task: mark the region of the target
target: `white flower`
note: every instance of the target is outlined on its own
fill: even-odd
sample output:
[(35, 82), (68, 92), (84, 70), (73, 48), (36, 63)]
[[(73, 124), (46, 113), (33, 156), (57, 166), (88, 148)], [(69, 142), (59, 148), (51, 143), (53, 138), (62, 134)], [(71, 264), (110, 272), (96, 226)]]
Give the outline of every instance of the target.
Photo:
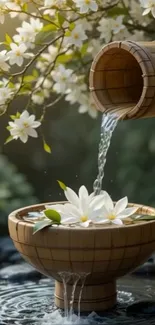
[(46, 7), (50, 7), (55, 6), (60, 7), (64, 5), (66, 1), (64, 0), (45, 0), (44, 3), (45, 8)]
[(83, 41), (87, 39), (88, 38), (83, 29), (82, 26), (78, 25), (71, 31), (70, 36), (66, 36), (65, 39), (65, 43), (68, 44), (72, 44), (78, 46), (76, 47), (81, 47), (83, 43)]
[(138, 208), (136, 207), (126, 208), (128, 204), (128, 200), (127, 197), (125, 197), (119, 200), (115, 205), (107, 192), (105, 192), (104, 195), (104, 205), (98, 215), (98, 216), (93, 219), (93, 223), (98, 224), (112, 223), (118, 225), (123, 225), (123, 224), (122, 220), (132, 215), (136, 212)]
[(11, 51), (9, 51), (7, 56), (9, 59), (10, 66), (11, 65), (18, 64), (16, 65), (21, 66), (23, 64), (24, 60), (24, 58), (28, 58), (31, 56), (27, 53), (24, 52), (27, 50), (27, 49), (25, 45), (24, 44), (18, 45), (14, 43), (11, 43), (10, 45)]
[(77, 224), (83, 227), (88, 227), (91, 222), (91, 221), (98, 213), (97, 209), (100, 209), (104, 203), (104, 193), (100, 195), (94, 196), (94, 193), (93, 193), (89, 195), (87, 190), (85, 186), (81, 186), (78, 195), (70, 188), (68, 186), (64, 191), (64, 193), (69, 203), (64, 204), (48, 205), (44, 207), (47, 209), (52, 209), (60, 213), (61, 217), (61, 223), (62, 225), (73, 224)]
[(143, 15), (146, 15), (150, 13), (150, 11), (155, 19), (155, 0), (141, 0), (141, 6), (145, 9), (143, 13)]
[(52, 70), (51, 76), (52, 74), (53, 79), (55, 82), (53, 89), (58, 93), (65, 93), (66, 90), (68, 86), (68, 84), (72, 83), (74, 79), (73, 70), (69, 69), (64, 69), (66, 68), (62, 65), (59, 65), (57, 69), (53, 71)]
[(99, 39), (92, 39), (90, 43), (89, 44), (87, 51), (87, 52), (91, 54), (92, 58), (93, 57), (101, 50), (101, 48), (103, 45), (103, 41), (101, 46), (101, 43)]
[(125, 17), (121, 16), (119, 16), (115, 19), (112, 19), (111, 21), (111, 25), (113, 33), (113, 34), (117, 34), (118, 33), (123, 29), (125, 29), (125, 25), (123, 25), (123, 18)]
[(99, 22), (99, 27), (98, 25), (97, 29), (100, 33), (100, 38), (105, 40), (106, 44), (107, 43), (111, 40), (112, 34), (111, 21), (110, 17), (109, 19), (103, 17)]
[(8, 51), (4, 50), (0, 52), (0, 69), (5, 70), (3, 71), (8, 71), (10, 67), (9, 66), (6, 62), (8, 59), (6, 54), (7, 52)]
[(80, 100), (78, 100), (81, 105), (79, 107), (78, 112), (81, 114), (88, 113), (91, 117), (95, 119), (96, 117), (97, 119), (98, 113), (98, 112), (95, 104), (93, 100), (92, 99), (91, 95), (88, 94), (86, 95), (83, 94), (79, 99)]
[(2, 87), (0, 87), (0, 105), (2, 105), (6, 104), (6, 103), (11, 97), (12, 93), (13, 93), (11, 89), (5, 85), (5, 81)]
[(81, 18), (83, 19), (79, 19), (76, 23), (76, 26), (79, 26), (80, 24), (80, 28), (82, 25), (82, 29), (86, 31), (92, 31), (93, 30), (93, 26), (91, 22), (90, 22), (85, 18)]
[(73, 1), (80, 10), (80, 14), (81, 12), (82, 14), (86, 13), (90, 10), (93, 11), (97, 11), (98, 7), (98, 5), (95, 0), (73, 0)]
[(9, 122), (10, 130), (9, 130), (12, 137), (16, 140), (19, 138), (23, 143), (26, 143), (28, 139), (28, 136), (35, 137), (35, 138), (39, 136), (38, 135), (35, 129), (36, 128), (37, 128), (42, 124), (38, 121), (35, 121), (35, 115), (29, 115), (28, 111), (24, 111), (20, 116), (20, 117), (14, 120), (14, 122)]
[(29, 23), (25, 21), (22, 22), (22, 27), (19, 27), (16, 29), (19, 34), (13, 36), (14, 41), (20, 44), (23, 43), (24, 43), (27, 48), (34, 48), (34, 44), (36, 35), (40, 32), (43, 26), (43, 24), (40, 20), (39, 18), (35, 18), (37, 19), (31, 17), (30, 19), (30, 23)]
[(4, 0), (0, 0), (0, 23), (3, 24), (5, 20), (5, 16), (6, 6), (6, 1)]

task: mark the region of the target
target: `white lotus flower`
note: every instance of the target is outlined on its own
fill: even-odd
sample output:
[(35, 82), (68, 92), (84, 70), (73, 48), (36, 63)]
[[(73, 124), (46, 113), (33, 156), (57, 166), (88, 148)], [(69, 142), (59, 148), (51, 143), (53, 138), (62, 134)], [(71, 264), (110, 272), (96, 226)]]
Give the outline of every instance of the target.
[(94, 193), (93, 193), (89, 195), (87, 190), (85, 186), (84, 185), (80, 187), (78, 195), (70, 188), (68, 186), (64, 191), (64, 193), (68, 201), (68, 203), (63, 204), (49, 205), (45, 206), (46, 209), (50, 209), (55, 210), (61, 215), (61, 223), (62, 225), (73, 224), (77, 224), (83, 227), (88, 227), (89, 225), (92, 221), (98, 214), (98, 209), (99, 209), (103, 206), (104, 202), (104, 192), (100, 195), (94, 196)]
[(150, 13), (150, 11), (155, 19), (155, 0), (141, 0), (141, 6), (145, 9), (143, 13), (143, 15), (146, 15)]
[(100, 215), (99, 215), (92, 220), (93, 223), (98, 224), (112, 223), (118, 225), (123, 225), (123, 221), (122, 220), (132, 215), (136, 212), (138, 208), (136, 207), (127, 208), (128, 202), (127, 196), (121, 199), (114, 205), (114, 204), (111, 198), (107, 192), (104, 192), (104, 201), (105, 203), (101, 210)]

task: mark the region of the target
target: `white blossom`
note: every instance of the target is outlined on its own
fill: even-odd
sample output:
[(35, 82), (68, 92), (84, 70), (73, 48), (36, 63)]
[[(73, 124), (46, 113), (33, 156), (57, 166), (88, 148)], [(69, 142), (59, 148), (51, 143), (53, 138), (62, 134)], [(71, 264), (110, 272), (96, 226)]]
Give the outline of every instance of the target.
[(112, 34), (111, 19), (108, 19), (103, 17), (99, 22), (99, 27), (98, 25), (97, 29), (100, 33), (100, 38), (105, 40), (106, 44), (107, 43), (111, 40)]
[(6, 5), (6, 4), (5, 0), (0, 0), (0, 23), (3, 24), (5, 20)]
[(95, 119), (98, 115), (98, 110), (97, 112), (96, 106), (93, 100), (92, 99), (91, 95), (88, 94), (84, 95), (84, 94), (79, 98), (78, 102), (79, 100), (80, 105), (78, 111), (81, 114), (88, 113), (91, 117)]
[(72, 44), (78, 47), (81, 47), (83, 43), (83, 41), (87, 39), (88, 38), (83, 29), (82, 26), (78, 25), (71, 31), (70, 36), (66, 36), (65, 39), (65, 43), (68, 44)]
[(143, 15), (148, 15), (146, 14), (152, 13), (152, 14), (155, 19), (155, 0), (141, 0), (140, 3), (141, 1), (141, 6), (145, 9), (143, 13)]
[(14, 39), (15, 42), (21, 44), (19, 43), (24, 43), (27, 48), (33, 48), (34, 46), (35, 39), (37, 34), (40, 32), (43, 27), (43, 23), (41, 22), (39, 18), (35, 18), (37, 19), (31, 17), (29, 23), (25, 21), (22, 22), (22, 26), (17, 28), (16, 31), (17, 29), (18, 34), (14, 35), (13, 39)]
[(38, 121), (35, 121), (35, 115), (29, 115), (28, 111), (25, 110), (20, 116), (20, 117), (15, 119), (14, 122), (10, 121), (9, 124), (10, 128), (9, 130), (12, 137), (16, 140), (19, 138), (23, 143), (26, 143), (28, 139), (28, 136), (35, 137), (35, 138), (39, 136), (38, 135), (35, 129), (39, 127), (42, 124)]
[(138, 209), (137, 207), (131, 207), (127, 208), (128, 202), (127, 196), (121, 199), (114, 205), (114, 204), (111, 198), (107, 192), (104, 192), (104, 204), (100, 210), (98, 215), (94, 217), (94, 218), (92, 221), (93, 223), (98, 224), (112, 223), (116, 225), (123, 225), (123, 221), (122, 220), (134, 214), (135, 214)]
[(123, 18), (125, 17), (121, 16), (119, 16), (115, 19), (111, 19), (111, 26), (113, 33), (113, 34), (117, 34), (118, 33), (123, 29), (125, 29), (125, 25), (123, 25)]
[(59, 7), (64, 6), (64, 5), (66, 1), (64, 0), (45, 0), (44, 3), (44, 7), (50, 7), (55, 6)]
[(0, 88), (0, 105), (3, 105), (7, 103), (7, 102), (11, 97), (13, 92), (12, 91), (6, 84), (5, 86), (5, 82)]
[(64, 69), (66, 68), (62, 65), (59, 65), (51, 74), (53, 79), (55, 82), (53, 89), (58, 93), (65, 93), (67, 89), (69, 84), (71, 84), (74, 80), (75, 76), (73, 74), (73, 70), (71, 69)]
[(94, 197), (94, 193), (89, 194), (85, 186), (83, 186), (85, 185), (81, 186), (79, 190), (78, 195), (70, 188), (68, 186), (64, 191), (64, 193), (68, 201), (69, 202), (65, 204), (47, 205), (44, 207), (47, 209), (51, 209), (57, 211), (61, 216), (61, 224), (65, 225), (70, 224), (77, 224), (82, 227), (88, 227), (91, 222), (92, 218), (94, 218), (97, 214), (98, 216), (98, 209), (100, 209), (104, 203), (104, 193), (100, 195)]
[(25, 53), (27, 49), (25, 45), (24, 44), (18, 45), (14, 43), (11, 43), (10, 46), (11, 50), (8, 52), (7, 57), (9, 60), (10, 65), (18, 64), (16, 65), (20, 66), (23, 64), (25, 57), (26, 59), (30, 57), (30, 54), (26, 53)]
[(7, 55), (7, 51), (5, 50), (4, 50), (0, 52), (0, 69), (6, 71), (8, 71), (10, 67), (9, 66), (6, 62), (8, 59), (6, 53)]
[(82, 14), (86, 13), (90, 10), (93, 11), (97, 11), (98, 7), (98, 5), (96, 1), (94, 0), (73, 0), (73, 1), (79, 9)]

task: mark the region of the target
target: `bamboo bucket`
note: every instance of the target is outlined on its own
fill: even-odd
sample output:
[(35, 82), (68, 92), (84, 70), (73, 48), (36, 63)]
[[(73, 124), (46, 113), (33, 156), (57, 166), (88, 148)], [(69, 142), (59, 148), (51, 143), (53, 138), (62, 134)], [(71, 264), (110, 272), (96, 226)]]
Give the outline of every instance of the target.
[(155, 117), (155, 42), (141, 42), (137, 43), (132, 41), (115, 41), (103, 47), (96, 56), (92, 64), (90, 72), (90, 91), (96, 104), (97, 109), (103, 112), (115, 112), (123, 119), (132, 119), (150, 117)]
[[(128, 273), (144, 262), (151, 254), (155, 249), (155, 221), (145, 222), (120, 227), (108, 225), (103, 227), (82, 228), (60, 227), (53, 227), (47, 228), (33, 235), (33, 224), (22, 219), (28, 212), (44, 210), (44, 204), (40, 204), (20, 209), (11, 213), (9, 217), (9, 232), (15, 246), (26, 261), (34, 266), (39, 272), (55, 279), (55, 305), (60, 308), (64, 308), (64, 297), (62, 280), (58, 272), (68, 272), (77, 273), (84, 272), (89, 274), (86, 279), (81, 301), (81, 311), (102, 311), (113, 307), (116, 303), (117, 294), (116, 287), (116, 279)], [(153, 208), (134, 204), (138, 209), (137, 213), (142, 214), (155, 215), (155, 209)], [(75, 293), (74, 309), (76, 310), (78, 306), (78, 300), (80, 289), (79, 281)], [(70, 299), (72, 282), (67, 282), (68, 299)], [(128, 205), (133, 206), (133, 203)]]

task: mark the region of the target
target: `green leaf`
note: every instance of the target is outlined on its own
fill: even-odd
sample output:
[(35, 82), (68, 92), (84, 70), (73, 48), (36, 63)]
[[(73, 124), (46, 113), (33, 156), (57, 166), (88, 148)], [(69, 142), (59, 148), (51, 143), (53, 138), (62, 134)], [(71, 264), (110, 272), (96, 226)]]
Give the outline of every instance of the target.
[(40, 221), (34, 224), (33, 230), (33, 234), (34, 234), (43, 229), (46, 227), (48, 227), (52, 225), (49, 220), (43, 220), (45, 221)]
[(33, 76), (37, 78), (38, 76), (39, 78), (39, 74), (37, 70), (35, 69), (33, 69), (32, 74)]
[(12, 40), (10, 36), (6, 33), (5, 35), (5, 39), (7, 44), (10, 45), (11, 42), (12, 44)]
[(88, 42), (84, 44), (83, 45), (80, 50), (81, 55), (82, 53), (82, 58), (87, 52), (87, 51), (89, 43)]
[(61, 188), (61, 189), (65, 191), (67, 189), (66, 185), (62, 182), (58, 180), (57, 181), (58, 183)]
[(52, 24), (48, 24), (43, 27), (41, 31), (42, 32), (55, 31), (57, 30), (57, 28), (54, 24), (50, 23)]
[(44, 213), (49, 220), (50, 218), (50, 220), (54, 222), (52, 223), (60, 224), (61, 218), (60, 214), (56, 211), (51, 209), (48, 209), (44, 211)]
[(57, 17), (58, 17), (58, 21), (60, 26), (61, 27), (65, 21), (65, 17), (58, 12)]
[(51, 152), (52, 152), (50, 147), (45, 141), (44, 139), (43, 144), (44, 149), (47, 153), (51, 154)]
[(33, 81), (37, 79), (36, 78), (34, 75), (28, 75), (24, 77), (23, 81), (27, 83), (28, 81), (28, 83)]
[(13, 139), (12, 135), (11, 137), (10, 135), (6, 140), (4, 144), (6, 144), (12, 141)]
[(139, 221), (143, 221), (141, 220), (146, 221), (155, 220), (155, 216), (147, 215), (143, 216), (141, 216), (141, 217), (134, 220)]
[(66, 63), (70, 61), (71, 61), (72, 57), (73, 59), (73, 54), (65, 54), (58, 56), (58, 57), (56, 61), (58, 63)]
[(116, 6), (112, 8), (107, 11), (107, 15), (111, 17), (117, 16), (116, 17), (120, 15), (128, 15), (128, 8), (125, 8), (117, 7)]
[(23, 4), (22, 9), (22, 11), (27, 12), (28, 8), (28, 6), (25, 2), (25, 4)]

